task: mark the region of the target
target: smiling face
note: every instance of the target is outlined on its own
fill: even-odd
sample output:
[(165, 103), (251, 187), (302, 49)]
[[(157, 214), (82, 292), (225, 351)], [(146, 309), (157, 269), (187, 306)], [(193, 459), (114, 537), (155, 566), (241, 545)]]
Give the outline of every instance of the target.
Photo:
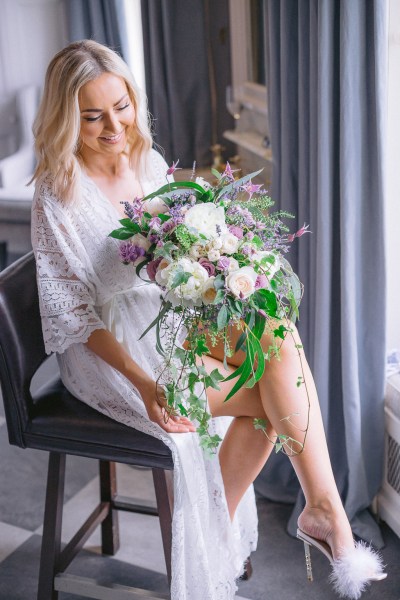
[(135, 109), (129, 96), (124, 79), (111, 73), (104, 73), (97, 78), (84, 85), (79, 92), (79, 105), (81, 116), (81, 122), (80, 137), (82, 141), (81, 154), (85, 162), (89, 159), (103, 155), (111, 157), (123, 152), (127, 143), (127, 131), (135, 122)]

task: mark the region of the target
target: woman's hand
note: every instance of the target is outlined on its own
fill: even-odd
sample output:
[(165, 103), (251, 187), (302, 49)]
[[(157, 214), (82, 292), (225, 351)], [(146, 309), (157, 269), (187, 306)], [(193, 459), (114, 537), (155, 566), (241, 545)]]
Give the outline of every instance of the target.
[(194, 424), (187, 418), (183, 416), (171, 414), (166, 399), (163, 387), (152, 381), (143, 388), (139, 390), (146, 408), (150, 420), (158, 424), (164, 430), (169, 433), (177, 433), (192, 432), (196, 431)]

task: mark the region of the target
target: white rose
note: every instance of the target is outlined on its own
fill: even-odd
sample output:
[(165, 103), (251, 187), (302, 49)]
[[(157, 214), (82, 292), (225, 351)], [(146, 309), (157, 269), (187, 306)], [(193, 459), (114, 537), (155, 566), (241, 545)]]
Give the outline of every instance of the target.
[(212, 239), (209, 245), (209, 249), (218, 250), (220, 250), (222, 247), (222, 241), (220, 237), (218, 237), (213, 239)]
[(136, 233), (131, 239), (130, 237), (130, 242), (134, 245), (144, 249), (146, 252), (150, 248), (151, 244), (148, 239), (143, 236), (142, 234), (138, 233)]
[(231, 257), (229, 257), (229, 264), (228, 271), (233, 271), (239, 269), (239, 264), (237, 260)]
[(211, 184), (208, 182), (202, 177), (196, 177), (195, 183), (201, 186), (206, 191), (212, 188)]
[(160, 197), (156, 196), (145, 201), (143, 203), (144, 210), (153, 216), (155, 216), (161, 213), (166, 213), (169, 207), (165, 203)]
[(240, 240), (234, 235), (229, 232), (222, 235), (221, 234), (222, 247), (221, 249), (223, 253), (228, 254), (232, 254), (236, 252), (238, 248)]
[(233, 271), (231, 271), (226, 278), (225, 284), (237, 298), (246, 298), (253, 294), (255, 290), (255, 283), (257, 278), (257, 274), (252, 267), (243, 267)]
[(218, 250), (214, 250), (212, 249), (207, 253), (207, 257), (209, 261), (213, 262), (218, 261), (221, 255), (219, 251)]
[(224, 208), (220, 206), (216, 206), (211, 202), (198, 204), (190, 208), (189, 209), (184, 216), (184, 221), (187, 226), (194, 229), (198, 234), (202, 234), (209, 238), (213, 238), (218, 237), (219, 233), (224, 233), (228, 231), (225, 222), (225, 215)]
[(214, 285), (215, 276), (211, 276), (203, 285), (201, 295), (203, 303), (207, 305), (212, 303), (216, 297), (217, 291)]
[[(258, 251), (250, 257), (254, 264), (254, 262), (261, 264), (264, 274), (271, 278), (273, 277), (275, 273), (279, 270), (280, 266), (279, 258), (277, 257), (275, 253), (268, 251)], [(264, 259), (268, 258), (273, 257), (275, 262), (270, 262)]]

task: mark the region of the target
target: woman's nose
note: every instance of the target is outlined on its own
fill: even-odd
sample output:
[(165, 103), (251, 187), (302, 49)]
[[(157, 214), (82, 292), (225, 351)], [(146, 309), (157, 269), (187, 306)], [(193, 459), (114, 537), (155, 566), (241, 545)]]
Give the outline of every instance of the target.
[(110, 113), (105, 113), (104, 118), (104, 120), (105, 128), (109, 129), (111, 133), (118, 133), (119, 131), (119, 122), (118, 115), (113, 112), (108, 112)]

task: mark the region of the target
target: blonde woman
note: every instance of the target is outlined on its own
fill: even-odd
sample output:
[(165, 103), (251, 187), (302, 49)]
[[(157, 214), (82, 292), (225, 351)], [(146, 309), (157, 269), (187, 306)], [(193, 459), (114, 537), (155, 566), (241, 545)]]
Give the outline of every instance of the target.
[[(257, 519), (252, 483), (266, 461), (273, 447), (263, 433), (254, 429), (253, 418), (267, 419), (271, 437), (275, 429), (295, 438), (303, 426), (304, 414), (295, 422), (281, 420), (307, 405), (304, 389), (293, 386), (298, 374), (298, 335), (296, 331), (282, 346), (281, 360), (268, 362), (265, 376), (253, 390), (243, 388), (227, 403), (222, 402), (233, 382), (222, 383), (220, 391), (210, 390), (209, 403), (213, 419), (212, 428), (224, 438), (218, 457), (210, 460), (203, 456), (193, 424), (183, 416), (164, 420), (164, 410), (157, 399), (156, 380), (159, 361), (152, 332), (137, 340), (159, 311), (159, 291), (156, 285), (146, 285), (118, 260), (118, 242), (107, 235), (124, 215), (123, 202), (146, 195), (165, 183), (167, 164), (152, 147), (146, 104), (125, 63), (115, 52), (95, 42), (87, 40), (71, 44), (55, 56), (48, 68), (42, 102), (34, 126), (38, 164), (34, 177), (36, 185), (32, 216), (32, 243), (35, 252), (44, 340), (47, 352), (56, 352), (63, 382), (77, 398), (110, 417), (160, 439), (171, 448), (175, 463), (171, 598), (175, 600), (227, 600), (234, 597), (237, 577), (241, 574), (244, 562), (257, 544)], [(384, 578), (378, 562), (367, 549), (367, 564), (356, 582), (348, 555), (360, 557), (333, 478), (315, 388), (303, 354), (311, 410), (306, 449), (291, 459), (308, 502), (299, 520), (299, 537), (324, 550), (334, 564), (337, 590), (348, 598), (358, 598), (368, 580)], [(206, 358), (207, 369), (224, 368), (216, 356)], [(343, 588), (339, 567), (340, 563), (347, 579)]]

